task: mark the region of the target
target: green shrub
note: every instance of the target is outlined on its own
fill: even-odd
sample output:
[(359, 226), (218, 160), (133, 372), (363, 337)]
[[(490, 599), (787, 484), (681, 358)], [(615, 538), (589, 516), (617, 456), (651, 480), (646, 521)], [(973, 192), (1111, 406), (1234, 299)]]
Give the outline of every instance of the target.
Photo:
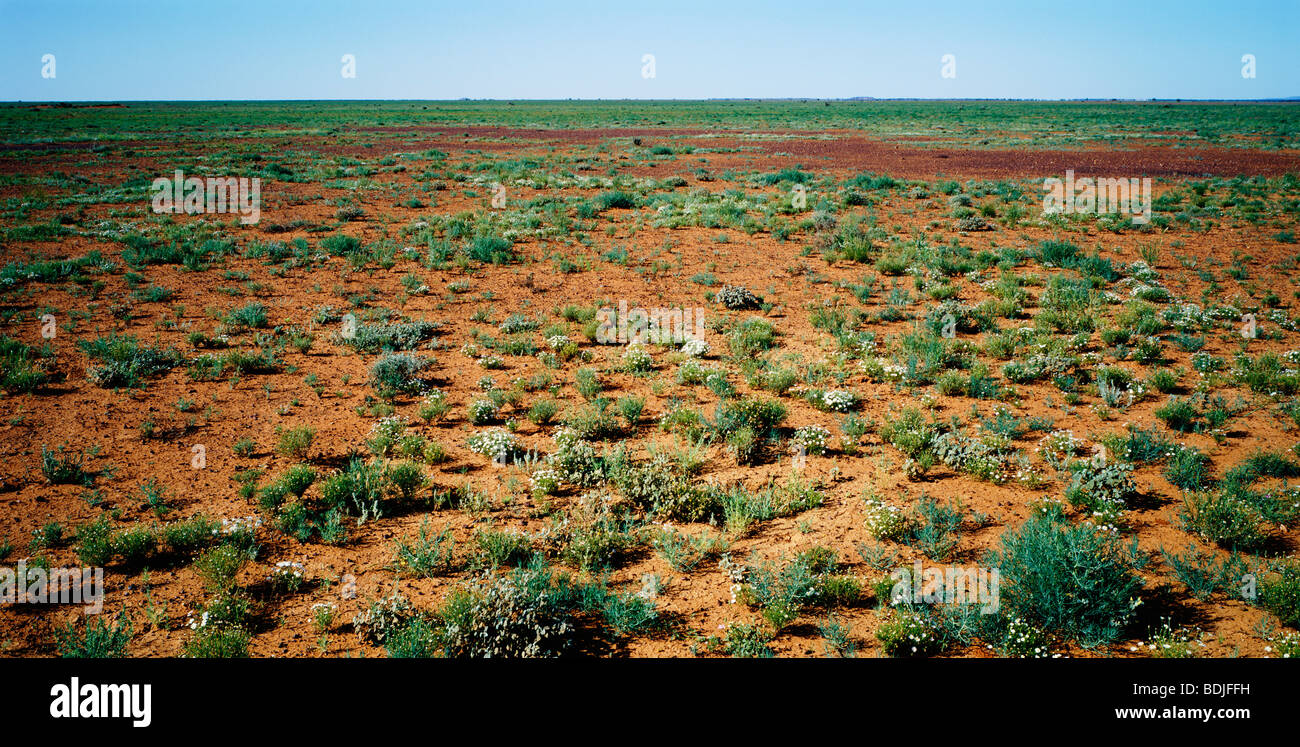
[(631, 466), (617, 472), (614, 477), (614, 483), (626, 499), (650, 515), (662, 520), (693, 522), (703, 521), (720, 514), (720, 506), (715, 495), (695, 487), (685, 473), (676, 465), (663, 458)]
[(1165, 473), (1166, 478), (1175, 486), (1186, 491), (1203, 490), (1211, 481), (1209, 457), (1194, 448), (1184, 446), (1175, 449), (1169, 458)]
[(284, 456), (298, 460), (302, 460), (306, 458), (314, 439), (315, 429), (310, 426), (301, 426), (282, 430), (279, 435), (277, 446), (277, 452)]
[(743, 286), (724, 285), (715, 295), (715, 299), (727, 309), (734, 310), (757, 309), (763, 300)]
[(1003, 534), (1000, 547), (988, 564), (1001, 570), (1000, 602), (1008, 611), (1047, 631), (1090, 645), (1110, 643), (1121, 637), (1132, 617), (1143, 581), (1134, 573), (1134, 561), (1112, 533), (1090, 525), (1071, 526), (1049, 515), (1034, 515), (1019, 528)]
[(786, 407), (778, 401), (753, 398), (747, 398), (718, 404), (713, 425), (715, 432), (720, 436), (725, 437), (743, 428), (750, 428), (758, 437), (765, 438), (772, 434), (775, 430), (786, 418)]
[(1040, 242), (1037, 252), (1039, 259), (1043, 264), (1060, 267), (1071, 266), (1073, 260), (1080, 250), (1078, 246), (1065, 241), (1051, 240), (1045, 240)]
[(1269, 538), (1264, 529), (1264, 520), (1257, 508), (1237, 495), (1224, 491), (1190, 492), (1184, 495), (1184, 503), (1180, 516), (1185, 529), (1226, 548), (1250, 551), (1262, 548)]
[(775, 655), (769, 646), (772, 640), (772, 635), (760, 626), (746, 623), (732, 623), (727, 629), (723, 645), (728, 654), (734, 658), (770, 658)]
[(497, 418), (499, 410), (497, 404), (488, 399), (478, 399), (473, 401), (468, 405), (467, 412), (467, 417), (470, 423), (476, 425), (483, 425), (491, 423)]
[(641, 415), (644, 408), (645, 400), (639, 397), (626, 396), (619, 399), (616, 404), (620, 414), (623, 417), (629, 428), (635, 427), (640, 421)]
[(382, 396), (390, 396), (397, 393), (411, 394), (420, 392), (427, 387), (420, 374), (434, 364), (433, 359), (405, 353), (387, 353), (373, 364), (370, 370), (370, 381)]
[(1144, 429), (1129, 423), (1123, 437), (1113, 435), (1102, 439), (1103, 444), (1118, 458), (1137, 464), (1148, 464), (1163, 461), (1173, 453), (1174, 447), (1171, 441), (1155, 428)]
[(442, 419), (450, 409), (450, 405), (442, 392), (435, 390), (427, 395), (421, 403), (417, 412), (418, 416), (427, 423), (432, 423)]
[(385, 497), (388, 485), (387, 471), (381, 462), (368, 463), (355, 457), (345, 469), (327, 478), (321, 486), (320, 497), (325, 511), (333, 510), (359, 517), (362, 521), (382, 516), (382, 502)]
[(473, 560), (478, 567), (496, 568), (503, 565), (520, 566), (529, 562), (535, 556), (531, 541), (527, 535), (513, 531), (500, 531), (489, 529), (479, 529), (474, 536), (474, 540), (479, 549)]
[(437, 534), (429, 534), (427, 517), (421, 521), (416, 541), (409, 543), (404, 538), (396, 543), (393, 566), (396, 571), (404, 575), (428, 578), (449, 572), (455, 568), (454, 550), (455, 544), (449, 528), (445, 528)]
[(608, 191), (600, 193), (595, 199), (594, 202), (598, 210), (617, 209), (629, 209), (635, 207), (636, 203), (634, 197), (624, 192), (618, 191)]
[(247, 555), (234, 546), (222, 545), (205, 551), (195, 560), (194, 567), (209, 593), (215, 596), (229, 595), (236, 589), (238, 573), (248, 559)]
[(1300, 391), (1300, 374), (1296, 373), (1293, 368), (1285, 365), (1278, 356), (1272, 353), (1264, 353), (1254, 360), (1243, 354), (1238, 354), (1235, 361), (1233, 372), (1235, 378), (1238, 382), (1247, 385), (1253, 392), (1271, 395), (1280, 395), (1291, 396)]
[(580, 439), (597, 440), (618, 437), (622, 432), (609, 406), (611, 402), (606, 399), (599, 399), (590, 404), (570, 409), (563, 418), (564, 425)]
[(1065, 498), (1075, 505), (1106, 513), (1121, 511), (1130, 499), (1138, 492), (1132, 476), (1134, 467), (1126, 463), (1114, 461), (1101, 464), (1091, 461), (1075, 462), (1073, 477), (1065, 492)]
[(249, 657), (248, 646), (251, 637), (247, 632), (237, 627), (229, 626), (207, 626), (199, 628), (195, 634), (183, 644), (183, 657), (198, 659), (204, 658), (219, 659), (244, 658)]
[(1174, 372), (1167, 369), (1162, 369), (1155, 372), (1149, 377), (1148, 382), (1153, 388), (1163, 394), (1170, 394), (1178, 389), (1178, 375)]
[(588, 368), (580, 368), (575, 374), (575, 387), (579, 393), (587, 400), (593, 400), (598, 396), (602, 388), (595, 371)]
[(417, 615), (385, 637), (385, 650), (389, 657), (394, 659), (409, 658), (430, 658), (443, 652), (443, 629), (437, 622), (422, 615)]
[(141, 386), (143, 379), (165, 372), (181, 364), (185, 358), (177, 351), (141, 345), (135, 337), (110, 335), (99, 337), (93, 340), (81, 340), (77, 343), (85, 353), (100, 364), (90, 366), (87, 370), (87, 377), (92, 383), (103, 388)]
[(132, 636), (132, 629), (124, 611), (110, 624), (107, 619), (107, 615), (88, 616), (80, 626), (75, 619), (56, 632), (56, 645), (61, 658), (126, 658), (127, 648)]
[(360, 352), (374, 353), (412, 350), (433, 337), (437, 330), (437, 325), (424, 321), (412, 321), (410, 322), (362, 324), (356, 326), (351, 337), (342, 339), (343, 343)]
[(317, 475), (314, 469), (306, 465), (295, 465), (285, 472), (280, 481), (287, 493), (301, 497), (316, 479)]
[(47, 346), (39, 351), (15, 339), (5, 336), (0, 336), (0, 389), (15, 393), (32, 392), (56, 379), (52, 371), (53, 359), (53, 351)]
[(875, 633), (885, 655), (893, 657), (925, 657), (944, 652), (946, 643), (941, 630), (937, 630), (928, 618), (915, 609), (893, 610), (883, 625)]
[(769, 563), (751, 563), (745, 570), (746, 581), (737, 594), (738, 600), (759, 610), (774, 631), (779, 631), (794, 621), (806, 607), (834, 602), (851, 602), (857, 596), (857, 587), (851, 578), (833, 575), (838, 564), (834, 551), (818, 547), (798, 554), (788, 562), (777, 565)]
[(1275, 575), (1268, 575), (1259, 581), (1258, 592), (1258, 602), (1260, 606), (1277, 616), (1283, 624), (1293, 628), (1300, 628), (1300, 565), (1292, 564), (1283, 564)]
[(1187, 555), (1180, 555), (1161, 549), (1162, 556), (1178, 578), (1198, 600), (1208, 600), (1213, 593), (1235, 591), (1240, 583), (1245, 569), (1245, 564), (1235, 552), (1220, 562), (1214, 554), (1201, 552), (1194, 546), (1190, 546)]
[(598, 571), (615, 567), (630, 547), (637, 543), (638, 539), (630, 521), (617, 518), (607, 512), (596, 516), (593, 520), (572, 523), (563, 531), (564, 541), (559, 556), (563, 562), (583, 571)]
[(472, 239), (465, 253), (472, 259), (481, 262), (502, 265), (516, 262), (519, 258), (513, 249), (513, 241), (497, 235), (489, 234), (479, 234)]
[(1171, 396), (1166, 404), (1154, 411), (1155, 415), (1163, 421), (1172, 429), (1182, 432), (1190, 431), (1195, 427), (1199, 414), (1195, 406), (1186, 399)]
[(652, 546), (665, 560), (673, 570), (682, 573), (691, 573), (705, 560), (719, 555), (728, 549), (730, 543), (719, 535), (710, 536), (707, 532), (696, 535), (686, 534), (670, 527), (665, 527), (657, 531), (652, 538)]
[(882, 439), (898, 448), (910, 458), (915, 458), (930, 450), (933, 440), (938, 433), (936, 426), (926, 420), (920, 409), (913, 407), (907, 407), (901, 411), (896, 418), (887, 418), (880, 429), (880, 435)]
[(535, 424), (539, 426), (545, 425), (552, 422), (558, 410), (558, 405), (554, 400), (548, 399), (539, 399), (532, 404), (527, 414), (528, 419)]
[(756, 317), (752, 317), (737, 325), (728, 336), (728, 346), (733, 355), (739, 358), (747, 358), (772, 348), (775, 343), (775, 328), (766, 320)]
[(225, 323), (233, 328), (264, 328), (268, 322), (267, 310), (263, 304), (254, 302), (233, 310), (228, 313), (225, 318)]
[(726, 528), (736, 536), (743, 535), (756, 523), (794, 514), (822, 505), (825, 496), (811, 486), (792, 478), (787, 484), (780, 486), (771, 484), (757, 491), (751, 491), (739, 485), (726, 490), (714, 489), (721, 506)]
[(64, 456), (62, 447), (56, 450), (51, 450), (42, 445), (42, 456), (41, 465), (42, 473), (50, 484), (58, 485), (67, 484), (88, 486), (93, 483), (94, 475), (83, 468), (84, 455), (79, 453)]
[(569, 650), (573, 642), (572, 596), (570, 583), (566, 577), (557, 578), (546, 568), (536, 566), (473, 582), (467, 589), (455, 592), (441, 613), (445, 654), (448, 658), (529, 658), (557, 656)]
[(409, 461), (402, 461), (392, 465), (387, 469), (386, 476), (388, 483), (396, 494), (397, 499), (409, 502), (415, 498), (419, 490), (428, 485), (428, 479), (419, 465)]

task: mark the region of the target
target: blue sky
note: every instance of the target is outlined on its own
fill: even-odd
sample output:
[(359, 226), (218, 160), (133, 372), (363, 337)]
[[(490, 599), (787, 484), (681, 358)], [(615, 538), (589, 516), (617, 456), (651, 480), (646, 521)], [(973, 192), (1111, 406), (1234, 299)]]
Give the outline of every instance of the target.
[[(1300, 0), (1199, 0), (994, 2), (933, 0), (736, 2), (628, 0), (550, 2), (403, 0), (222, 0), (198, 3), (192, 0), (0, 1), (0, 100), (391, 99), (521, 98), (902, 97), (1081, 98), (1258, 98), (1300, 96)], [(356, 78), (342, 77), (343, 54), (356, 55)], [(956, 77), (943, 78), (941, 58), (951, 53), (956, 59)], [(55, 55), (55, 78), (42, 77), (42, 56)], [(1244, 54), (1255, 55), (1255, 78), (1242, 78)], [(655, 77), (642, 76), (644, 54), (655, 55)]]

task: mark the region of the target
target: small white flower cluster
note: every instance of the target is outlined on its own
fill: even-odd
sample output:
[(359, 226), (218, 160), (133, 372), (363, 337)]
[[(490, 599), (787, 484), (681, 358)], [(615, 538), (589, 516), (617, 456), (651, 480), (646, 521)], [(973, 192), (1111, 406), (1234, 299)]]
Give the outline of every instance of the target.
[(1036, 466), (1025, 463), (1019, 463), (1013, 477), (1015, 481), (1023, 485), (1032, 489), (1036, 489), (1042, 486), (1047, 480), (1046, 475)]
[(1208, 316), (1215, 319), (1236, 321), (1241, 318), (1242, 313), (1239, 308), (1231, 304), (1211, 307), (1208, 311)]
[(304, 577), (303, 570), (303, 564), (293, 561), (281, 561), (276, 564), (268, 578), (274, 585), (295, 588), (300, 584)]
[(1267, 490), (1263, 492), (1261, 499), (1266, 505), (1271, 503), (1276, 505), (1278, 510), (1286, 510), (1295, 511), (1300, 508), (1300, 487), (1292, 487), (1287, 489)]
[(186, 624), (191, 630), (197, 630), (206, 627), (209, 621), (209, 613), (205, 611), (200, 616), (196, 618), (195, 613), (192, 611), (187, 615)]
[(1269, 639), (1269, 644), (1263, 648), (1266, 653), (1277, 653), (1280, 658), (1300, 658), (1300, 634), (1286, 631)]
[(554, 335), (545, 339), (549, 348), (553, 350), (558, 350), (566, 345), (570, 342), (570, 338), (565, 335)]
[(1176, 329), (1183, 332), (1210, 326), (1212, 322), (1212, 316), (1204, 311), (1199, 305), (1184, 301), (1174, 305), (1163, 313), (1164, 320)]
[(552, 437), (553, 440), (559, 448), (571, 447), (581, 440), (580, 436), (577, 431), (566, 426), (558, 428), (553, 432)]
[(880, 375), (885, 381), (896, 382), (900, 381), (905, 377), (907, 370), (904, 366), (894, 363), (883, 358), (877, 358), (869, 364), (866, 360), (859, 363), (860, 368), (866, 369), (871, 367), (872, 362), (880, 371)]
[(498, 410), (497, 405), (489, 399), (480, 399), (472, 402), (469, 406), (469, 410), (472, 422), (480, 423), (484, 423), (496, 417)]
[(503, 368), (505, 364), (504, 359), (494, 354), (479, 359), (478, 362), (480, 366), (486, 369), (496, 369)]
[[(1017, 616), (1011, 619), (1008, 623), (1004, 638), (1003, 651), (1007, 657), (1022, 658), (1060, 658), (1061, 654), (1051, 654), (1049, 648), (1049, 640), (1046, 633), (1027, 621)], [(993, 645), (987, 647), (992, 649)]]
[(837, 412), (845, 412), (851, 409), (856, 402), (856, 395), (850, 391), (838, 390), (827, 390), (822, 393), (821, 397), (823, 405), (829, 410)]
[(1042, 438), (1036, 448), (1037, 452), (1058, 461), (1074, 455), (1083, 445), (1082, 441), (1074, 436), (1071, 430), (1054, 430)]
[(1121, 386), (1099, 386), (1098, 391), (1105, 406), (1112, 407), (1128, 407), (1142, 400), (1147, 392), (1146, 386), (1142, 383), (1137, 381), (1132, 381)]
[(503, 461), (518, 450), (518, 444), (514, 435), (500, 428), (473, 435), (468, 441), (468, 445), (471, 451), (498, 461)]
[(747, 573), (746, 566), (733, 560), (729, 552), (723, 552), (719, 558), (718, 567), (728, 577), (731, 604), (737, 604), (738, 595), (744, 585)]
[(1100, 533), (1118, 536), (1120, 531), (1118, 524), (1121, 514), (1122, 504), (1111, 503), (1099, 503), (1098, 509), (1094, 511), (1085, 518), (1082, 523), (1093, 527)]
[(1203, 375), (1203, 373), (1221, 371), (1225, 365), (1223, 359), (1203, 351), (1198, 351), (1192, 355), (1191, 361), (1193, 368)]
[(1275, 308), (1268, 312), (1266, 318), (1281, 327), (1290, 331), (1300, 331), (1300, 322), (1288, 316), (1284, 310)]
[(461, 353), (468, 357), (477, 357), (479, 354), (479, 349), (477, 345), (473, 343), (465, 343), (460, 349)]
[(1033, 512), (1047, 515), (1052, 514), (1063, 514), (1066, 510), (1066, 502), (1060, 498), (1048, 496), (1042, 496), (1042, 497), (1034, 499), (1029, 502), (1029, 507)]
[(920, 616), (914, 613), (903, 613), (901, 623), (903, 630), (902, 645), (906, 646), (910, 643), (910, 653), (917, 654), (924, 651), (928, 652), (937, 639), (934, 629), (928, 625)]
[(701, 339), (691, 338), (682, 345), (681, 350), (684, 354), (693, 358), (704, 357), (710, 352), (710, 347), (707, 342)]
[(1191, 658), (1197, 656), (1193, 647), (1205, 648), (1204, 633), (1199, 628), (1173, 627), (1171, 618), (1163, 618), (1160, 627), (1152, 631), (1150, 641), (1145, 642), (1140, 640), (1130, 647), (1131, 652), (1148, 652), (1163, 658)]
[(381, 418), (373, 424), (370, 431), (372, 436), (393, 439), (401, 435), (405, 429), (407, 425), (405, 418), (400, 415), (394, 415)]
[(797, 429), (791, 439), (796, 446), (801, 448), (805, 454), (817, 456), (825, 452), (830, 433), (826, 428), (818, 425), (811, 425)]
[(653, 359), (650, 353), (639, 343), (632, 343), (627, 346), (622, 358), (622, 362), (625, 370), (631, 372), (640, 372), (650, 370), (653, 366)]
[(1125, 272), (1131, 277), (1138, 280), (1150, 283), (1155, 281), (1157, 277), (1157, 273), (1143, 260), (1137, 260), (1129, 265)]
[(1168, 298), (1168, 294), (1167, 290), (1158, 284), (1153, 284), (1135, 283), (1130, 291), (1130, 296), (1134, 298), (1145, 295), (1159, 294), (1159, 297)]
[(876, 539), (895, 539), (901, 535), (906, 526), (906, 518), (897, 507), (887, 504), (878, 498), (870, 495), (865, 500), (866, 527), (869, 533)]
[(547, 467), (543, 467), (534, 471), (530, 478), (531, 487), (534, 494), (539, 495), (553, 495), (558, 492), (560, 484), (560, 478), (559, 473), (555, 470)]
[(320, 602), (312, 605), (310, 609), (311, 614), (311, 618), (318, 632), (323, 634), (328, 630), (337, 614), (338, 607), (335, 604), (327, 602)]
[(224, 518), (220, 529), (214, 530), (212, 534), (229, 535), (238, 532), (250, 532), (254, 531), (262, 526), (262, 521), (261, 517), (254, 515), (232, 518)]

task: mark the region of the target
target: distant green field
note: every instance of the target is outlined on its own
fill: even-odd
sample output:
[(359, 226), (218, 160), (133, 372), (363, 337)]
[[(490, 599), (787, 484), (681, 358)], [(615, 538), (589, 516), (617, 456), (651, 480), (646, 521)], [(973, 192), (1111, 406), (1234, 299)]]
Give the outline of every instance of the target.
[(447, 127), (494, 125), (524, 128), (694, 128), (729, 131), (818, 130), (839, 129), (907, 142), (964, 147), (1058, 148), (1100, 144), (1121, 147), (1155, 142), (1185, 146), (1247, 147), (1274, 150), (1300, 147), (1300, 103), (1044, 102), (962, 101), (733, 101), (409, 101), (219, 102), (131, 103), (121, 108), (36, 108), (30, 104), (0, 104), (0, 142), (11, 144), (106, 140), (202, 140), (292, 135), (332, 136), (372, 127)]

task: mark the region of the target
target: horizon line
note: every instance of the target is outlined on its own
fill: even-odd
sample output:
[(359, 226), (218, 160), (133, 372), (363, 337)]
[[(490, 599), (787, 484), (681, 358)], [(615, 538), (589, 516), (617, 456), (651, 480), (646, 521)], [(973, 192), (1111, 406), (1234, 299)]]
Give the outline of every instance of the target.
[(635, 98), (470, 98), (464, 97), (452, 99), (420, 98), (316, 98), (196, 99), (60, 99), (2, 100), (1, 105), (99, 104), (259, 103), (305, 103), (328, 102), (339, 103), (358, 102), (373, 103), (380, 102), (479, 103), (545, 103), (558, 102), (581, 103), (620, 102), (647, 103), (763, 102), (826, 102), (855, 103), (884, 102), (1023, 102), (1046, 103), (1300, 103), (1300, 96), (1241, 99), (1225, 98), (1145, 98), (1093, 97), (1058, 98), (992, 97), (882, 97), (862, 96), (840, 97), (814, 97), (786, 96), (780, 97)]
[(1124, 99), (1120, 97), (1072, 97), (1068, 99), (1038, 99), (1034, 97), (978, 97), (874, 96), (819, 97), (811, 96), (716, 96), (703, 99), (492, 99), (469, 99), (465, 96), (458, 99), (20, 99), (0, 100), (0, 107), (17, 107), (21, 105), (56, 105), (85, 104), (117, 105), (136, 104), (274, 104), (357, 103), (516, 104), (570, 103), (575, 104), (619, 103), (651, 104), (662, 103), (680, 104), (733, 103), (750, 100), (756, 103), (812, 103), (817, 100), (826, 103), (857, 104), (886, 103), (893, 101), (930, 101), (936, 103), (1005, 103), (1082, 104), (1300, 104), (1300, 96), (1277, 96), (1258, 99)]

